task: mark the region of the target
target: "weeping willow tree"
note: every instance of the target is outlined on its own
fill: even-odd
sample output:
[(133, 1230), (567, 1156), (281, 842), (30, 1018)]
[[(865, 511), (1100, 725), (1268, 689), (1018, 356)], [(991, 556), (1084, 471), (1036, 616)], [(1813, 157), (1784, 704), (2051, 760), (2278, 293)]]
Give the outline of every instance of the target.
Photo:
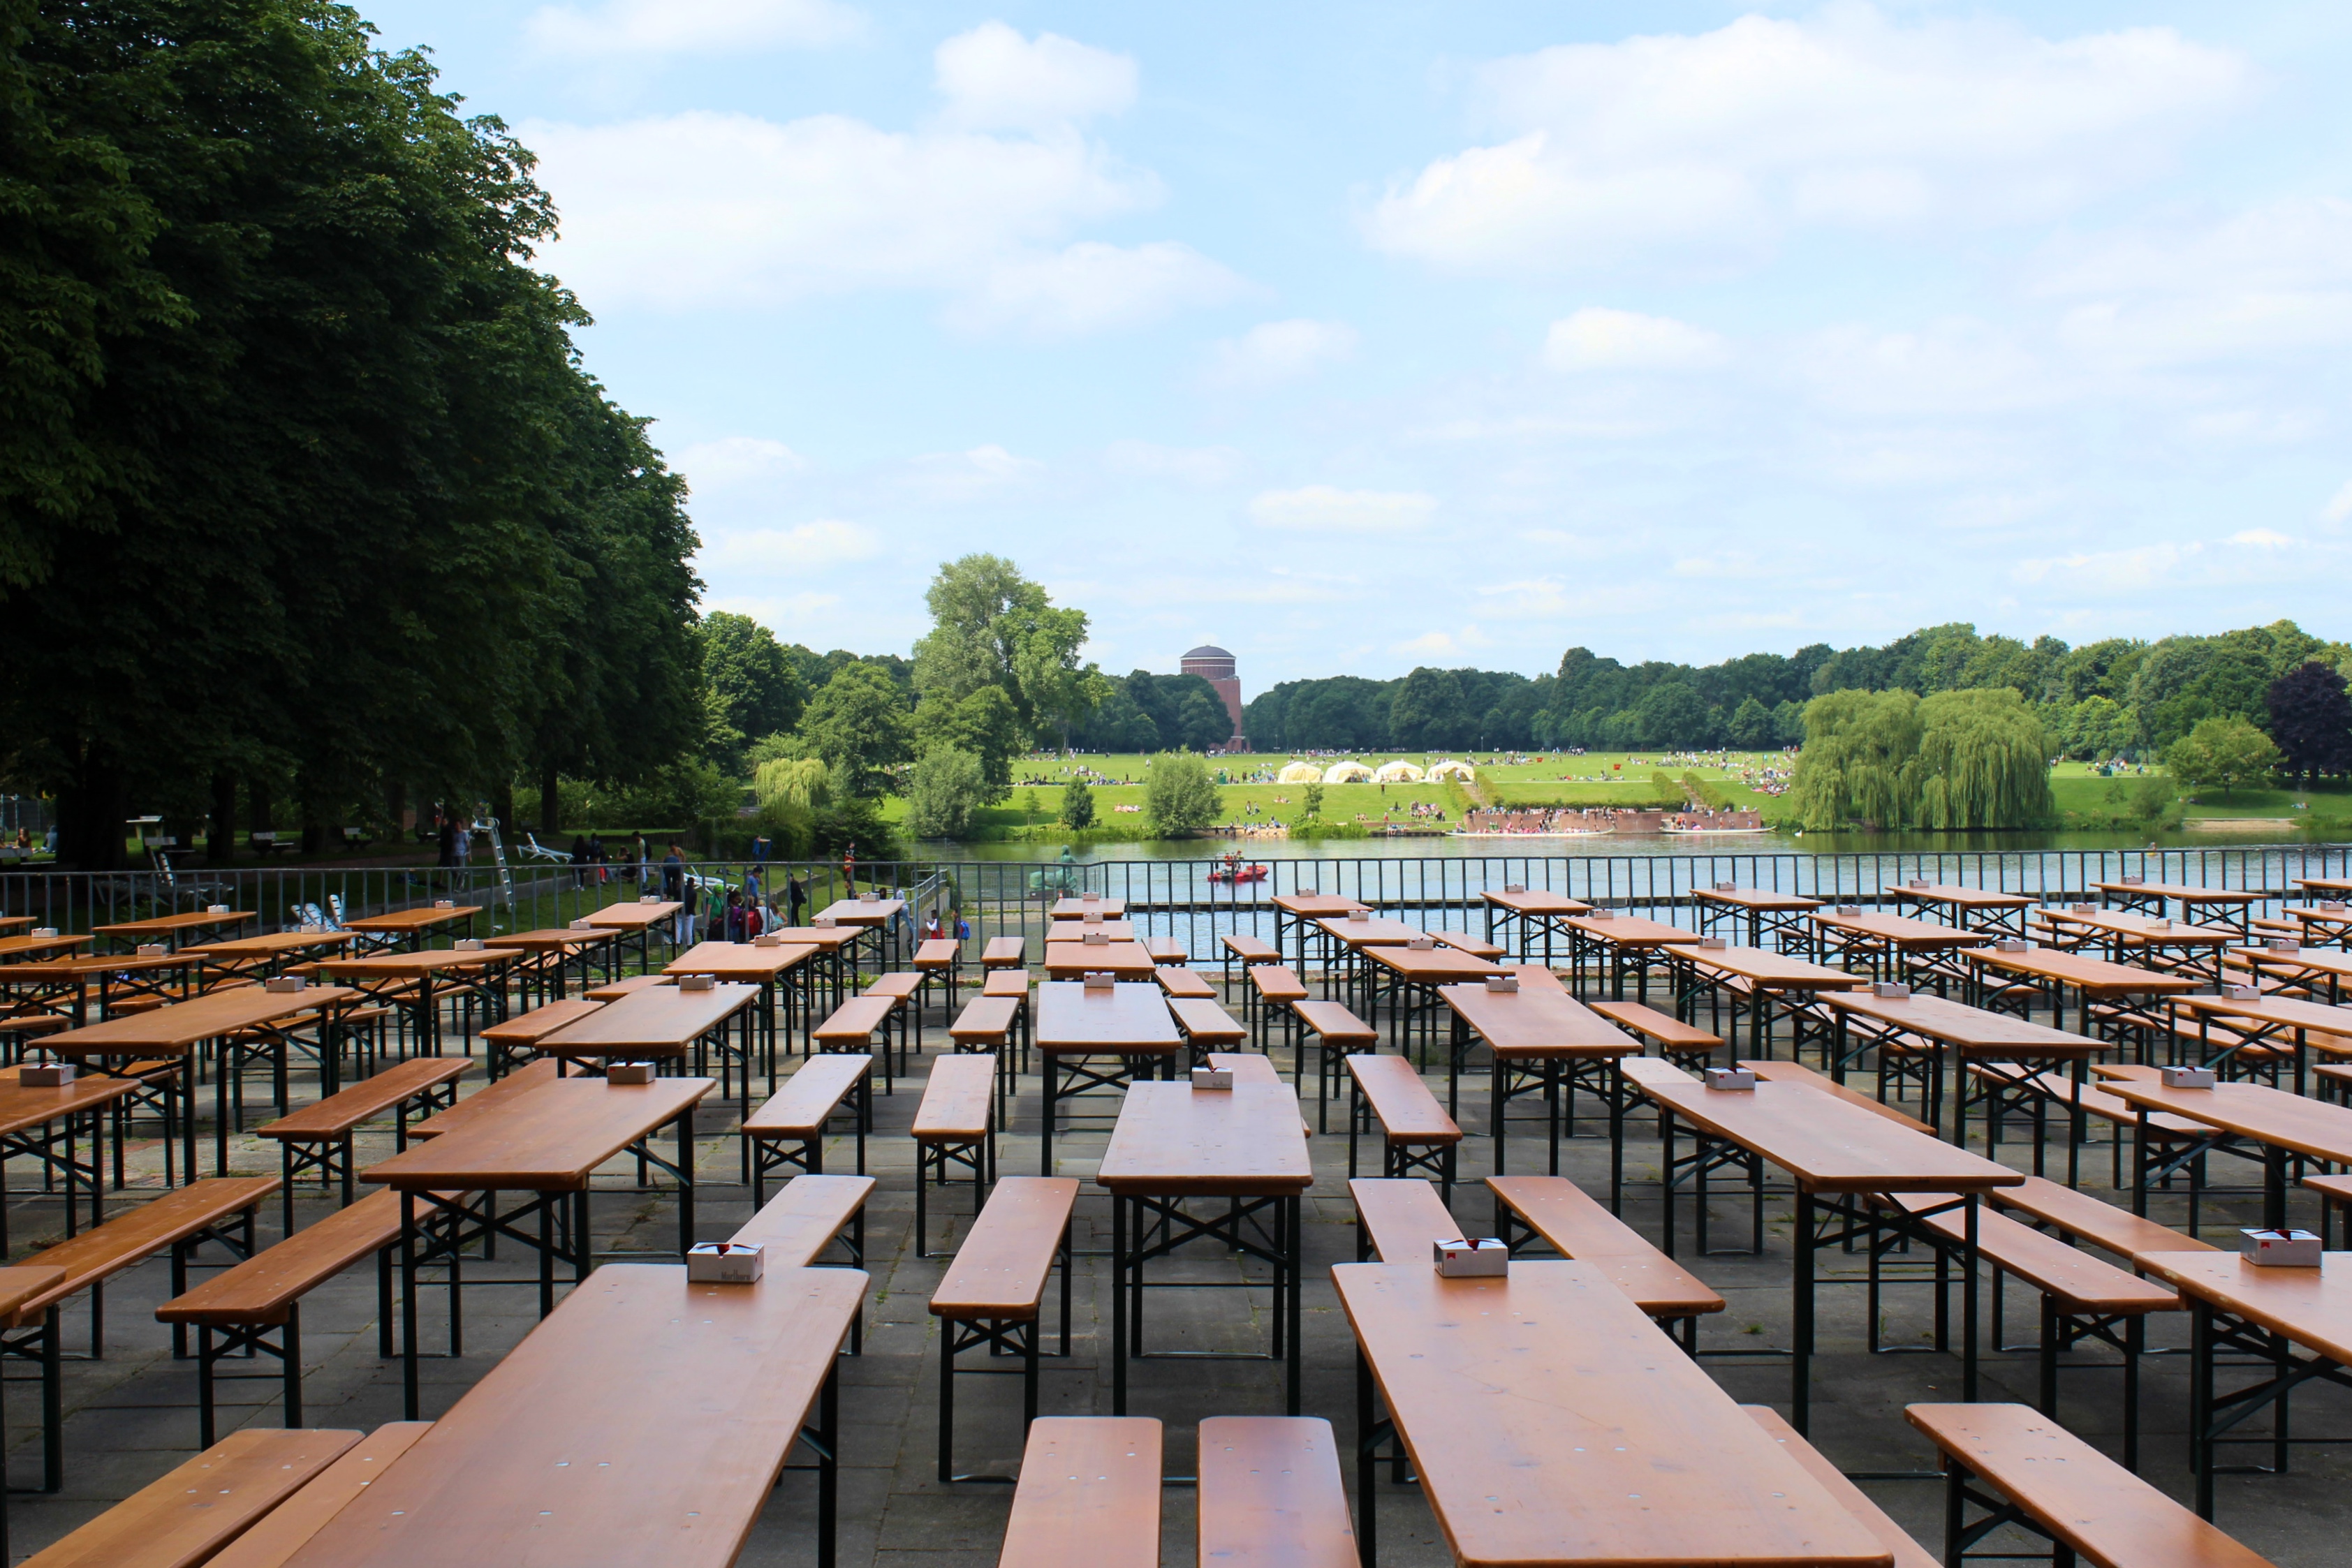
[(1918, 789), (1917, 765), (1921, 737), (1920, 699), (1911, 692), (1844, 690), (1812, 699), (1804, 711), (1806, 738), (1789, 798), (1805, 829), (1825, 831), (1846, 821), (1861, 820), (1891, 829), (1902, 827), (1911, 817)]
[(1946, 692), (1927, 697), (1918, 706), (1921, 727), (1917, 826), (1942, 831), (2021, 828), (2056, 815), (2048, 780), (2050, 741), (2040, 721), (2016, 690), (2003, 687)]
[(808, 813), (827, 803), (830, 797), (828, 768), (821, 758), (793, 759), (780, 758), (762, 763), (755, 772), (755, 798), (762, 808), (776, 802)]

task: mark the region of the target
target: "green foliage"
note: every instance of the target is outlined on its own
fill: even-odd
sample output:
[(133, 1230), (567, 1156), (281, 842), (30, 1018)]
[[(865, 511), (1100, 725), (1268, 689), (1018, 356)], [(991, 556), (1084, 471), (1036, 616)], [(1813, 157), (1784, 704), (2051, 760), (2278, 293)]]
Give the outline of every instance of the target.
[(2039, 719), (2014, 689), (1994, 687), (1939, 693), (1921, 702), (1917, 824), (1938, 831), (2025, 827), (2047, 821), (2056, 815), (2049, 787), (2049, 743)]
[(1731, 798), (1719, 785), (1702, 779), (1694, 772), (1685, 771), (1678, 782), (1687, 798), (1696, 799), (1713, 810), (1723, 810), (1730, 809), (1732, 804)]
[(836, 795), (831, 803), (814, 812), (811, 822), (812, 854), (821, 859), (833, 859), (853, 850), (863, 862), (894, 859), (898, 852), (895, 836), (877, 800), (869, 797), (846, 797)]
[(699, 627), (704, 685), (705, 752), (722, 769), (739, 773), (745, 768), (750, 739), (787, 731), (799, 720), (804, 703), (798, 673), (772, 632), (751, 617), (716, 611), (704, 618)]
[(1021, 750), (1021, 730), (1013, 704), (1001, 686), (982, 685), (953, 703), (936, 693), (925, 697), (913, 715), (910, 727), (912, 744), (918, 753), (943, 746), (964, 752), (978, 759), (990, 791), (985, 804), (1003, 799), (1011, 787), (1012, 760)]
[(915, 761), (908, 782), (908, 827), (919, 839), (957, 838), (965, 834), (976, 809), (986, 803), (991, 789), (979, 757), (950, 746), (934, 746)]
[(1727, 738), (1733, 747), (1748, 750), (1769, 749), (1778, 744), (1778, 732), (1772, 710), (1752, 695), (1744, 698), (1727, 724)]
[(1024, 578), (1013, 562), (992, 555), (973, 554), (942, 565), (926, 593), (934, 629), (916, 644), (913, 684), (923, 697), (952, 708), (981, 689), (993, 685), (1009, 700), (1018, 733), (1034, 741), (1065, 735), (1101, 696), (1098, 671), (1078, 664), (1077, 653), (1087, 639), (1087, 619), (1082, 611), (1055, 608), (1043, 589)]
[(2267, 776), (2282, 758), (2271, 739), (2245, 719), (2235, 717), (2210, 717), (2200, 720), (2187, 734), (2166, 748), (2164, 764), (2174, 778), (2190, 788), (2216, 787), (2225, 791), (2249, 785)]
[(1413, 669), (1396, 687), (1390, 702), (1388, 738), (1391, 747), (1438, 751), (1467, 746), (1475, 738), (1479, 716), (1470, 710), (1462, 683), (1453, 672), (1423, 666)]
[(755, 797), (763, 808), (773, 802), (812, 813), (831, 801), (830, 768), (822, 758), (779, 758), (762, 763), (755, 772)]
[(1872, 821), (1886, 828), (1899, 828), (1907, 818), (1916, 782), (1905, 770), (1916, 759), (1921, 737), (1917, 697), (1910, 692), (1843, 690), (1814, 699), (1805, 709), (1806, 741), (1788, 797), (1789, 806), (1808, 831), (1829, 831), (1848, 819)]
[(845, 798), (868, 798), (881, 791), (888, 780), (888, 771), (908, 759), (908, 720), (897, 689), (884, 673), (865, 663), (845, 665), (809, 703), (797, 733), (801, 747), (827, 763)]
[(1302, 791), (1300, 819), (1311, 821), (1320, 819), (1324, 801), (1324, 788), (1318, 783), (1307, 785)]
[(2322, 774), (2339, 774), (2352, 769), (2352, 697), (2347, 697), (2346, 676), (2325, 664), (2314, 660), (2297, 666), (2274, 680), (2264, 694), (2269, 732), (2284, 754), (2285, 768), (2308, 779)]
[(1216, 821), (1222, 810), (1220, 795), (1201, 756), (1190, 753), (1161, 753), (1154, 760), (1146, 784), (1145, 816), (1156, 837), (1173, 838), (1185, 836)]
[(1092, 789), (1081, 777), (1064, 787), (1058, 818), (1060, 825), (1074, 830), (1085, 830), (1093, 826), (1097, 818)]
[(2053, 714), (2059, 756), (2079, 760), (2105, 760), (2139, 750), (2145, 744), (2137, 712), (2104, 695), (2092, 695), (2069, 706), (2055, 707)]

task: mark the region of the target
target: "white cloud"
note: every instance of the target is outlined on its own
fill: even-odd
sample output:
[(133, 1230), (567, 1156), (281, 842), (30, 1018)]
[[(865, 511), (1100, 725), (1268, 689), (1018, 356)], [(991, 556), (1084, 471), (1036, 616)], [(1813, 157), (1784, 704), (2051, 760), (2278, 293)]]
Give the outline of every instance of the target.
[(1289, 531), (1373, 534), (1403, 532), (1427, 524), (1435, 510), (1435, 497), (1422, 493), (1349, 490), (1318, 484), (1290, 490), (1261, 492), (1249, 505), (1250, 515), (1260, 526)]
[(2240, 531), (2229, 537), (2226, 543), (2259, 549), (2274, 549), (2291, 547), (2297, 542), (2294, 538), (2269, 528), (2256, 528)]
[(737, 52), (767, 46), (822, 47), (856, 36), (863, 26), (858, 12), (830, 0), (606, 0), (597, 6), (544, 5), (526, 20), (526, 35), (534, 45), (553, 54), (636, 56), (689, 52)]
[(1235, 340), (1223, 340), (1213, 346), (1203, 379), (1213, 385), (1241, 387), (1263, 386), (1300, 378), (1352, 358), (1360, 340), (1356, 329), (1345, 323), (1296, 319), (1261, 323)]
[(1989, 413), (2046, 406), (2078, 391), (2078, 378), (2070, 377), (2009, 331), (1972, 319), (1952, 317), (1907, 331), (1883, 331), (1848, 324), (1811, 334), (1793, 344), (1786, 358), (1792, 372), (1825, 407), (1878, 417), (1930, 413)]
[(805, 459), (781, 442), (758, 437), (734, 436), (696, 444), (678, 451), (671, 461), (671, 467), (698, 487), (706, 489), (798, 472), (808, 466)]
[(2322, 520), (2331, 524), (2341, 524), (2352, 517), (2352, 482), (2348, 482), (2337, 490), (2323, 508), (2320, 514)]
[(933, 55), (937, 87), (947, 101), (943, 117), (950, 123), (970, 128), (1046, 130), (1125, 110), (1136, 99), (1139, 74), (1133, 57), (1087, 46), (1055, 34), (1041, 33), (1033, 42), (1002, 21), (991, 21), (941, 42)]
[(713, 572), (804, 571), (871, 558), (881, 549), (879, 538), (867, 528), (840, 519), (820, 519), (788, 528), (751, 529), (726, 534), (711, 541), (697, 558), (703, 570)]
[(1241, 454), (1230, 445), (1182, 449), (1129, 439), (1111, 443), (1104, 451), (1104, 465), (1111, 472), (1140, 477), (1174, 479), (1195, 486), (1209, 487), (1228, 482), (1239, 472), (1243, 461)]
[(949, 309), (949, 320), (971, 331), (1013, 328), (1046, 336), (1068, 336), (1144, 325), (1183, 308), (1223, 302), (1248, 289), (1249, 285), (1224, 267), (1179, 242), (1156, 242), (1124, 247), (1097, 242), (1079, 242), (1056, 254), (1004, 261)]
[(1727, 345), (1719, 335), (1673, 319), (1590, 306), (1551, 324), (1543, 352), (1544, 363), (1558, 371), (1676, 371), (1700, 369), (1719, 363), (1726, 358)]
[(2108, 593), (2132, 592), (2163, 586), (2203, 553), (2203, 546), (2194, 541), (2183, 544), (2162, 543), (2119, 550), (2077, 553), (2065, 556), (2031, 559), (2020, 562), (2012, 573), (2020, 581)]
[(1615, 44), (1562, 46), (1495, 62), (1475, 76), (1477, 106), (1500, 139), (1433, 162), (1387, 192), (1367, 215), (1368, 238), (1381, 249), (1462, 270), (1546, 273), (1618, 266), (1661, 255), (1685, 267), (1753, 260), (1798, 224), (1873, 228), (1997, 225), (2055, 215), (2161, 168), (2176, 144), (2242, 93), (2250, 70), (2240, 57), (2189, 42), (2169, 28), (2137, 28), (2050, 41), (1993, 18), (1894, 24), (1867, 5), (1846, 5), (1801, 21), (1748, 16), (1708, 34), (1638, 36)]
[(1441, 631), (1433, 631), (1417, 637), (1391, 644), (1390, 651), (1396, 653), (1423, 658), (1443, 658), (1461, 655), (1464, 650), (1463, 643), (1454, 635)]
[(933, 499), (951, 501), (971, 499), (1022, 484), (1043, 471), (1045, 465), (1039, 460), (1017, 456), (1000, 444), (987, 444), (960, 453), (927, 455), (916, 460), (908, 483), (913, 489)]

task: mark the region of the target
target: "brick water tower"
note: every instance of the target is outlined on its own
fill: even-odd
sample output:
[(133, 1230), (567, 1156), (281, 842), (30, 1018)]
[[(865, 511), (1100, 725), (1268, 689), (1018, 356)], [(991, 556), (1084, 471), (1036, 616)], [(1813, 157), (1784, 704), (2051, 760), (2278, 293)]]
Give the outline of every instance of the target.
[(1223, 701), (1232, 719), (1234, 733), (1224, 748), (1227, 752), (1241, 753), (1249, 749), (1243, 729), (1243, 703), (1234, 654), (1215, 645), (1202, 645), (1189, 651), (1180, 660), (1180, 674), (1199, 675), (1210, 683)]

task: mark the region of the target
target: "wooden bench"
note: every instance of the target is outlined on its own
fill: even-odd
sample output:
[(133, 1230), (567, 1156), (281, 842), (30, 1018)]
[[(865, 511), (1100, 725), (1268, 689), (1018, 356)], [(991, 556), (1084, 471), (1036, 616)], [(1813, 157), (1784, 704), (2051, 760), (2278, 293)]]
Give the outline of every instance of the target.
[[(2014, 1524), (2053, 1542), (2082, 1563), (2103, 1568), (2270, 1568), (2266, 1561), (2032, 1407), (2015, 1404), (1910, 1404), (1905, 1416), (1939, 1449), (1948, 1484), (1946, 1563), (1961, 1564), (1970, 1547), (2005, 1524)], [(1985, 1515), (1969, 1523), (1970, 1506)]]
[[(1298, 1025), (1294, 1051), (1294, 1088), (1303, 1091), (1303, 1070), (1311, 1035), (1318, 1055), (1318, 1130), (1328, 1133), (1328, 1109), (1340, 1074), (1336, 1059), (1354, 1052), (1376, 1050), (1378, 1033), (1340, 1002), (1301, 998), (1290, 1004), (1290, 1013)], [(1267, 972), (1264, 967), (1251, 970), (1253, 976)]]
[(543, 1039), (602, 1009), (605, 1003), (583, 997), (555, 1000), (512, 1018), (485, 1027), (478, 1032), (485, 1044), (487, 1071), (492, 1081), (501, 1078), (530, 1055)]
[(1199, 1423), (1197, 1464), (1198, 1563), (1201, 1568), (1225, 1568), (1241, 1562), (1274, 1568), (1358, 1568), (1357, 1547), (1338, 1458), (1338, 1442), (1330, 1422), (1318, 1417), (1214, 1416)]
[[(266, 1355), (278, 1359), (279, 1373), (225, 1375), (232, 1382), (264, 1376), (281, 1382), (284, 1426), (302, 1426), (299, 1301), (311, 1291), (372, 1255), (377, 1261), (379, 1355), (388, 1359), (395, 1354), (391, 1338), (394, 1314), (392, 1254), (402, 1236), (401, 1195), (381, 1188), (165, 1302), (155, 1312), (159, 1322), (198, 1329), (199, 1440), (205, 1447), (215, 1440), (216, 1363), (228, 1356)], [(459, 1281), (453, 1272), (450, 1281), (454, 1333)]]
[(1154, 977), (1166, 995), (1173, 999), (1220, 1000), (1222, 996), (1217, 988), (1195, 971), (1180, 964), (1157, 967)]
[(25, 1568), (169, 1568), (220, 1561), (214, 1554), (284, 1504), (363, 1439), (361, 1431), (341, 1429), (278, 1430), (242, 1429), (174, 1469), (26, 1561)]
[(910, 1030), (915, 1051), (919, 1054), (922, 1048), (922, 1012), (919, 1000), (928, 977), (909, 970), (879, 974), (860, 995), (864, 998), (890, 998), (895, 1003), (898, 1027), (900, 1066), (903, 1070)]
[[(937, 1465), (940, 1480), (1005, 1480), (1011, 1478), (955, 1475), (952, 1454), (954, 1380), (960, 1371), (971, 1375), (1000, 1375), (999, 1368), (957, 1368), (956, 1356), (965, 1350), (987, 1347), (992, 1356), (1018, 1355), (1024, 1382), (1024, 1431), (1034, 1436), (1036, 1416), (1041, 1306), (1048, 1279), (1058, 1266), (1061, 1277), (1060, 1356), (1069, 1355), (1072, 1290), (1068, 1231), (1079, 1185), (1076, 1177), (1010, 1176), (999, 1181), (931, 1297), (928, 1308), (942, 1325)], [(1155, 1490), (1159, 1473), (1155, 1463), (1151, 1474)]]
[(1209, 1054), (1235, 1051), (1249, 1038), (1247, 1027), (1236, 1021), (1214, 999), (1171, 997), (1167, 1005), (1188, 1046), (1191, 1066), (1206, 1065)]
[(1450, 1205), (1455, 1176), (1457, 1149), (1464, 1134), (1425, 1085), (1411, 1061), (1403, 1057), (1356, 1052), (1343, 1059), (1353, 1087), (1348, 1119), (1350, 1179), (1358, 1174), (1358, 1133), (1366, 1128), (1368, 1116), (1381, 1123), (1384, 1153), (1382, 1175), (1396, 1179), (1424, 1172), (1440, 1182), (1443, 1202)]
[(356, 1195), (352, 1142), (359, 1126), (390, 1111), (394, 1114), (395, 1150), (406, 1150), (411, 1113), (446, 1110), (457, 1103), (456, 1081), (472, 1069), (468, 1059), (422, 1057), (404, 1061), (291, 1114), (257, 1128), (257, 1135), (278, 1141), (281, 1151), (282, 1234), (290, 1236), (295, 1230), (294, 1189), (299, 1176), (315, 1170), (324, 1189), (340, 1181), (341, 1204), (351, 1206)]
[[(2005, 1275), (2014, 1275), (2041, 1293), (2042, 1321), (2039, 1343), (2039, 1408), (2053, 1420), (2057, 1414), (2059, 1353), (2087, 1340), (2107, 1344), (2122, 1354), (2124, 1466), (2137, 1470), (2138, 1448), (2139, 1360), (2145, 1349), (2146, 1319), (2150, 1312), (2184, 1310), (2175, 1290), (2105, 1262), (2059, 1238), (1989, 1209), (1978, 1215), (1977, 1255), (1993, 1269), (1996, 1301)], [(1955, 1255), (1964, 1242), (1965, 1220), (1951, 1194), (1901, 1193), (1873, 1197), (1881, 1206), (1901, 1208), (1921, 1221), (1944, 1257)], [(1870, 1349), (1877, 1351), (1879, 1280), (1876, 1255), (1874, 1250), (1868, 1310), (1871, 1325)], [(1948, 1287), (1940, 1266), (1935, 1282), (1940, 1298)], [(1940, 1301), (1937, 1315), (1939, 1330), (1948, 1314)], [(1931, 1216), (1923, 1212), (1940, 1205), (1955, 1205)]]
[(874, 1059), (877, 1034), (880, 1034), (879, 1051), (887, 1093), (896, 1092), (888, 1029), (898, 1002), (888, 997), (862, 996), (845, 1001), (813, 1029), (814, 1049), (820, 1054), (846, 1053)]
[(547, 1083), (554, 1082), (560, 1075), (560, 1064), (551, 1059), (529, 1062), (457, 1101), (455, 1105), (408, 1127), (410, 1140), (427, 1139), (455, 1131), (483, 1118), (497, 1115), (514, 1100)]
[(836, 1052), (807, 1058), (782, 1089), (743, 1121), (741, 1130), (757, 1207), (765, 1206), (764, 1180), (769, 1174), (788, 1169), (809, 1175), (823, 1174), (824, 1141), (829, 1122), (848, 1103), (855, 1127), (857, 1175), (865, 1175), (866, 1138), (871, 1125), (870, 1076), (874, 1058), (869, 1054)]
[(1742, 1405), (1741, 1409), (1892, 1554), (1892, 1568), (1940, 1568), (1935, 1558), (1869, 1499), (1860, 1489), (1770, 1407)]
[(1725, 1310), (1726, 1301), (1703, 1281), (1654, 1247), (1568, 1177), (1549, 1176), (1488, 1176), (1495, 1203), (1495, 1234), (1516, 1252), (1532, 1235), (1563, 1258), (1596, 1265), (1633, 1301), (1670, 1333), (1677, 1333), (1686, 1352), (1696, 1354), (1696, 1333), (1699, 1317)]
[(948, 1029), (953, 1052), (988, 1054), (996, 1059), (1000, 1114), (1008, 1113), (1017, 1069), (1026, 1065), (1026, 1052), (1020, 1048), (1020, 1024), (1024, 1004), (1021, 998), (983, 994), (965, 1005)]
[(935, 991), (942, 979), (947, 983), (947, 1009), (952, 1011), (956, 1006), (960, 967), (961, 942), (952, 938), (929, 938), (920, 942), (911, 961), (913, 971), (923, 979), (925, 992)]
[(1307, 988), (1292, 969), (1278, 964), (1251, 965), (1244, 970), (1248, 986), (1244, 994), (1245, 1021), (1251, 1023), (1257, 1046), (1262, 1052), (1269, 1049), (1267, 1037), (1277, 1012), (1282, 1015), (1285, 1043), (1295, 1040), (1295, 1019), (1288, 1009), (1308, 998)]
[[(2074, 1240), (2088, 1242), (2127, 1261), (2142, 1251), (2219, 1250), (2204, 1242), (2097, 1197), (2038, 1176), (2028, 1176), (2021, 1186), (1995, 1188), (1989, 1195), (2000, 1207), (2027, 1216)], [(2346, 1178), (2309, 1177), (2306, 1186)]]
[(1721, 1037), (1682, 1021), (1666, 1013), (1637, 1002), (1601, 1000), (1587, 1004), (1591, 1009), (1640, 1038), (1656, 1042), (1663, 1058), (1685, 1068), (1708, 1066), (1710, 1057), (1726, 1043)]
[[(728, 1239), (733, 1242), (761, 1245), (766, 1269), (782, 1270), (817, 1266), (818, 1256), (837, 1240), (848, 1256), (847, 1267), (864, 1268), (866, 1252), (864, 1207), (877, 1182), (866, 1176), (803, 1175), (788, 1179), (775, 1198), (768, 1201)], [(848, 1354), (862, 1354), (862, 1309), (851, 1321)]]
[(583, 992), (583, 998), (602, 1003), (616, 1000), (639, 990), (676, 983), (673, 977), (646, 974), (627, 977), (600, 984)]
[[(28, 1261), (64, 1271), (59, 1281), (0, 1320), (0, 1357), (38, 1361), (43, 1371), (44, 1491), (57, 1491), (62, 1481), (63, 1356), (61, 1314), (65, 1302), (87, 1291), (89, 1300), (92, 1360), (103, 1354), (103, 1287), (108, 1281), (168, 1249), (173, 1297), (185, 1293), (193, 1253), (207, 1241), (220, 1244), (241, 1260), (253, 1256), (255, 1211), (280, 1185), (277, 1176), (205, 1178), (168, 1192), (32, 1257)], [(185, 1357), (185, 1329), (173, 1326), (174, 1358)]]
[(1358, 1222), (1357, 1260), (1404, 1264), (1429, 1261), (1433, 1242), (1461, 1239), (1465, 1231), (1431, 1183), (1420, 1178), (1359, 1177), (1349, 1180), (1349, 1192), (1356, 1207)]
[(993, 937), (987, 941), (982, 956), (984, 970), (1020, 970), (1025, 967), (1026, 938), (1017, 936)]
[(1156, 1417), (1066, 1416), (1040, 1419), (1030, 1426), (998, 1568), (1158, 1568), (1160, 1550), (1162, 1428)]
[(1879, 1100), (1841, 1084), (1829, 1075), (1794, 1061), (1740, 1060), (1735, 1064), (1754, 1072), (1759, 1080), (1800, 1084), (1843, 1100), (1908, 1129), (1935, 1137), (1935, 1128)]
[(389, 1422), (368, 1434), (328, 1467), (238, 1536), (225, 1550), (205, 1561), (205, 1568), (281, 1568), (337, 1514), (361, 1496), (388, 1467), (432, 1428), (432, 1422)]
[(1223, 935), (1221, 941), (1225, 982), (1230, 986), (1233, 977), (1233, 965), (1237, 959), (1246, 967), (1263, 964), (1278, 965), (1282, 963), (1282, 955), (1276, 946), (1257, 936), (1237, 933)]
[[(2036, 1071), (2023, 1063), (1971, 1061), (1966, 1070), (1986, 1082), (2000, 1084), (2033, 1100), (2037, 1107), (2055, 1106), (2067, 1111), (2078, 1108), (2086, 1120), (2103, 1123), (2108, 1127), (2111, 1156), (2111, 1186), (2125, 1187), (2124, 1150), (2134, 1135), (2138, 1120), (2137, 1108), (2090, 1081), (2079, 1088), (2067, 1073)], [(2171, 1113), (2158, 1112), (2147, 1118), (2151, 1146), (2189, 1145), (2210, 1135), (2212, 1129)], [(1995, 1100), (1987, 1107), (1987, 1156), (1997, 1158), (2003, 1117), (2003, 1102)], [(2201, 1161), (2189, 1166), (2189, 1229), (2197, 1228), (2202, 1194)], [(2071, 1145), (2073, 1134), (2070, 1122), (2067, 1134)]]
[(928, 1258), (927, 1192), (934, 1181), (944, 1188), (954, 1166), (969, 1172), (976, 1219), (988, 1187), (996, 1178), (997, 1058), (983, 1054), (949, 1054), (934, 1061), (910, 1130), (918, 1154), (916, 1178), (916, 1256)]
[(1142, 945), (1157, 967), (1181, 967), (1190, 964), (1190, 955), (1182, 942), (1175, 937), (1145, 938)]
[(1507, 949), (1489, 941), (1446, 929), (1433, 929), (1426, 933), (1441, 944), (1489, 962), (1498, 962), (1507, 956)]

